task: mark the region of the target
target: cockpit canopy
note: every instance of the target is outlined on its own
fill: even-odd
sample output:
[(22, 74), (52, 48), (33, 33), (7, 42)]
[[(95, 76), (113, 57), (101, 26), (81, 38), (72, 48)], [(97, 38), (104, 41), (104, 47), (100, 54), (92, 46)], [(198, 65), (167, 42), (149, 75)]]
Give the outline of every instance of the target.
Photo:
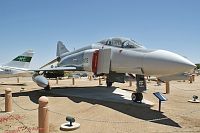
[(140, 45), (136, 42), (134, 40), (123, 38), (109, 38), (111, 39), (106, 39), (99, 42), (100, 43), (105, 45), (117, 47), (124, 48), (133, 48), (131, 49), (136, 48), (144, 48), (144, 47)]

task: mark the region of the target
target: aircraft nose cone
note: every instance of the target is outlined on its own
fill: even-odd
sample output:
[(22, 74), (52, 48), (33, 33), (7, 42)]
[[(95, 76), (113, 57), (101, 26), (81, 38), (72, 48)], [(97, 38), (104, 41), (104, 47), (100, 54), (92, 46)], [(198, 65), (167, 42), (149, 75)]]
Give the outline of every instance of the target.
[[(196, 67), (197, 66), (190, 61), (182, 56), (179, 55), (172, 52), (167, 51), (163, 50), (157, 50), (152, 52), (151, 52), (145, 55), (144, 59), (143, 64), (145, 68), (144, 71), (147, 70), (147, 72), (151, 73), (152, 75), (151, 71), (153, 71), (153, 72), (158, 74), (155, 75), (169, 75), (179, 73), (189, 72), (190, 71)], [(154, 72), (153, 70), (154, 68)]]

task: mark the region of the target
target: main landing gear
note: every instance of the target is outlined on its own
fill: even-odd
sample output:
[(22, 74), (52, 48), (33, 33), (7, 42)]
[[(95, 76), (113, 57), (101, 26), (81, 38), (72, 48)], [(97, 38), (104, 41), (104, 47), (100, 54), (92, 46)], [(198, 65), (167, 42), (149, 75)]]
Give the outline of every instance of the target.
[(44, 88), (45, 91), (50, 91), (51, 89), (49, 84), (45, 87)]
[(132, 99), (132, 101), (137, 102), (141, 102), (143, 100), (143, 96), (142, 92), (146, 91), (146, 81), (144, 77), (144, 75), (136, 75), (136, 87), (137, 85), (136, 93), (132, 93), (131, 97)]
[(107, 81), (106, 80), (107, 87), (112, 87), (113, 82)]

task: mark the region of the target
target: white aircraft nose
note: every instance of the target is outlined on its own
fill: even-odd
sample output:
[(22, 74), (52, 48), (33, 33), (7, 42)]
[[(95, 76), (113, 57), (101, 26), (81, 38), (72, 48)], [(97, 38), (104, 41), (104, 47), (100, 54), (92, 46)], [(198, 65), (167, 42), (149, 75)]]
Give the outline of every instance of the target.
[(157, 51), (150, 52), (145, 54), (143, 61), (143, 66), (145, 74), (150, 74), (150, 75), (154, 74), (159, 75), (169, 75), (179, 73), (189, 72), (190, 71), (196, 67), (197, 66), (190, 61), (182, 56), (179, 55), (168, 51), (162, 50), (155, 50)]

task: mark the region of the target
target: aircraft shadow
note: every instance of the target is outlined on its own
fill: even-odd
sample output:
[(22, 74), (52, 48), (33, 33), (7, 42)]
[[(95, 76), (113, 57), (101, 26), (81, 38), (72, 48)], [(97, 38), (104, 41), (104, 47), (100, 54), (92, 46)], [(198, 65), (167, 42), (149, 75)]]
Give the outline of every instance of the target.
[[(92, 87), (53, 87), (51, 91), (37, 90), (27, 92), (23, 92), (13, 93), (12, 96), (14, 97), (25, 96), (29, 96), (30, 100), (35, 103), (38, 104), (38, 100), (40, 96), (55, 97), (67, 97), (74, 102), (78, 103), (82, 102), (86, 102), (92, 104), (98, 104), (115, 110), (133, 117), (136, 118), (147, 121), (165, 125), (176, 127), (181, 127), (180, 125), (166, 116), (164, 115), (160, 112), (151, 109), (150, 106), (144, 105), (142, 105), (139, 103), (125, 104), (130, 102), (130, 100), (127, 100), (123, 98), (120, 94), (116, 94), (112, 92), (117, 88), (113, 87), (109, 88), (102, 86), (94, 86)], [(105, 100), (110, 99), (108, 100), (113, 99), (111, 98), (117, 99), (121, 102), (107, 101)], [(106, 94), (105, 99), (100, 99), (97, 97), (101, 97), (101, 96)], [(2, 97), (5, 94), (1, 94)], [(164, 118), (162, 119), (159, 118)]]

